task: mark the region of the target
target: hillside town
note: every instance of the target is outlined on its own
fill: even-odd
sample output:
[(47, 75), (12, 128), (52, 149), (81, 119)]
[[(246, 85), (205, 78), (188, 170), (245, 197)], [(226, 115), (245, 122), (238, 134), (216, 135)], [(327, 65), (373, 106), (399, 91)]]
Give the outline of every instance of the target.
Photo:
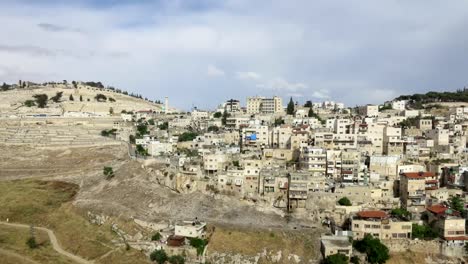
[[(47, 147), (101, 146), (126, 146), (130, 159), (139, 163), (145, 171), (156, 178), (159, 185), (181, 194), (201, 193), (214, 196), (235, 198), (258, 210), (273, 211), (289, 221), (306, 221), (325, 230), (318, 238), (323, 261), (341, 258), (354, 262), (382, 263), (389, 259), (389, 252), (401, 252), (414, 248), (420, 248), (449, 258), (462, 259), (467, 255), (468, 237), (466, 233), (468, 176), (468, 151), (467, 147), (468, 107), (464, 102), (447, 102), (436, 98), (424, 103), (416, 96), (408, 96), (379, 104), (347, 107), (342, 103), (331, 101), (299, 103), (290, 98), (285, 103), (281, 97), (247, 97), (244, 104), (240, 99), (227, 99), (214, 110), (193, 108), (189, 113), (169, 106), (169, 97), (157, 102), (135, 96), (142, 104), (134, 104), (115, 89), (89, 82), (68, 82), (37, 84), (21, 81), (16, 85), (4, 85), (0, 95), (22, 92), (26, 96), (15, 96), (13, 101), (2, 100), (0, 142), (9, 146), (21, 144)], [(205, 263), (204, 252), (213, 230), (208, 229), (209, 221), (202, 213), (196, 217), (156, 223), (134, 219), (138, 224), (156, 232), (150, 238), (126, 236), (116, 225), (112, 227), (128, 246), (145, 252), (153, 258), (167, 253)], [(104, 166), (105, 181), (113, 181), (114, 173), (112, 166)], [(102, 225), (106, 218), (88, 213), (92, 223)], [(306, 230), (312, 226), (294, 224), (293, 229)], [(46, 101), (46, 105), (41, 106), (41, 93), (45, 92)], [(454, 93), (463, 96), (468, 92), (461, 90)], [(381, 246), (376, 249), (368, 244)]]
[(329, 227), (329, 232), (321, 238), (323, 259), (338, 253), (351, 258), (360, 255), (353, 247), (352, 240), (377, 239), (394, 251), (402, 251), (414, 245), (429, 248), (446, 256), (461, 257), (466, 256), (466, 231), (468, 176), (466, 133), (468, 125), (468, 108), (462, 103), (430, 103), (418, 109), (411, 100), (394, 100), (378, 105), (366, 105), (350, 108), (333, 101), (297, 103), (290, 99), (286, 108), (281, 97), (247, 97), (245, 106), (237, 99), (230, 99), (222, 103), (213, 111), (194, 108), (190, 113), (166, 112), (162, 115), (149, 110), (121, 114), (122, 119), (115, 128), (117, 137), (123, 133), (135, 147), (135, 158), (165, 164), (170, 175), (175, 175), (170, 185), (180, 192), (213, 192), (255, 202), (264, 201), (272, 207), (282, 209), (287, 216), (311, 218)]

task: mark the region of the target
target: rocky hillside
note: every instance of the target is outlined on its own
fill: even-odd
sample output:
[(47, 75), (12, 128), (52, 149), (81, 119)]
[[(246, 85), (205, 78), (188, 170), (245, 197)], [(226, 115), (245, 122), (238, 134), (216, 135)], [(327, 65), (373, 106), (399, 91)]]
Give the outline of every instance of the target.
[[(157, 111), (162, 111), (163, 105), (151, 101), (121, 93), (114, 90), (94, 87), (84, 84), (73, 85), (55, 84), (53, 85), (47, 84), (45, 85), (35, 85), (23, 88), (17, 88), (0, 91), (0, 112), (3, 114), (16, 115), (39, 114), (62, 114), (67, 113), (71, 115), (76, 112), (87, 113), (100, 116), (109, 114), (110, 112), (119, 113), (123, 110), (127, 111), (150, 110)], [(45, 106), (41, 106), (36, 95), (43, 95), (47, 95)]]

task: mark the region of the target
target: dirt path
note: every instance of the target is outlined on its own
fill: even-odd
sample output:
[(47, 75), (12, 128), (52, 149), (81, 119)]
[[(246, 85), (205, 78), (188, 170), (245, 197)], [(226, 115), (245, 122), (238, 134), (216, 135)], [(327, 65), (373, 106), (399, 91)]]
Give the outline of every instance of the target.
[[(89, 261), (82, 258), (76, 255), (70, 253), (61, 248), (57, 239), (53, 231), (49, 229), (42, 227), (35, 227), (33, 228), (47, 232), (53, 248), (56, 251), (60, 254), (71, 259), (80, 264), (90, 264), (94, 262), (90, 261)], [(14, 223), (0, 222), (0, 224), (19, 228), (25, 228), (29, 229), (31, 227), (28, 225)]]
[(3, 255), (12, 257), (15, 259), (20, 260), (23, 262), (21, 263), (34, 264), (40, 264), (40, 263), (28, 258), (24, 256), (11, 251), (0, 248), (0, 256)]

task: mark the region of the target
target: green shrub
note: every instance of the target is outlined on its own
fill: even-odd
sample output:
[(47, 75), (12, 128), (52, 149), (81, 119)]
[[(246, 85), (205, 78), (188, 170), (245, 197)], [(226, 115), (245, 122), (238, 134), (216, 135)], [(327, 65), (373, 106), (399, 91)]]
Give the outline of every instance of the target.
[(30, 249), (34, 249), (38, 247), (38, 245), (36, 241), (35, 237), (31, 236), (26, 242), (26, 243)]
[(159, 264), (164, 264), (168, 259), (168, 257), (166, 253), (162, 248), (161, 250), (157, 250), (153, 251), (150, 255), (150, 259), (151, 261), (155, 261)]
[(338, 253), (336, 254), (335, 254), (327, 256), (323, 262), (325, 264), (347, 264), (348, 262), (348, 257), (345, 255)]
[(158, 232), (154, 234), (151, 238), (152, 241), (156, 241), (160, 240), (162, 236), (160, 236), (162, 235)]
[(352, 204), (350, 200), (346, 197), (341, 198), (339, 201), (338, 199), (338, 204), (344, 206), (351, 206)]
[(390, 257), (389, 254), (389, 249), (383, 244), (382, 244), (378, 238), (373, 238), (369, 233), (361, 240), (357, 240), (353, 241), (353, 247), (357, 250), (362, 253), (366, 253), (368, 262), (372, 264), (376, 263), (381, 264), (385, 263)]
[(196, 248), (197, 252), (197, 255), (202, 255), (205, 248), (208, 242), (207, 240), (198, 238), (190, 238), (189, 240), (192, 247)]

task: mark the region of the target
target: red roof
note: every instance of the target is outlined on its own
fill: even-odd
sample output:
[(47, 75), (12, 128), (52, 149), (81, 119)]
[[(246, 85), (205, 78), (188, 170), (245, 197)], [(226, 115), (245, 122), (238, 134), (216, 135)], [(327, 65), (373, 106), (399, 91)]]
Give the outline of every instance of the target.
[(445, 213), (445, 212), (448, 208), (443, 205), (439, 204), (435, 205), (434, 205), (427, 208), (427, 210), (435, 214), (441, 214)]
[(430, 172), (409, 172), (407, 173), (402, 173), (401, 176), (402, 176), (413, 179), (423, 178), (430, 177), (434, 177), (435, 175), (434, 173)]
[(370, 210), (368, 211), (361, 211), (357, 213), (359, 217), (364, 218), (387, 218), (388, 216), (386, 212), (377, 210)]

